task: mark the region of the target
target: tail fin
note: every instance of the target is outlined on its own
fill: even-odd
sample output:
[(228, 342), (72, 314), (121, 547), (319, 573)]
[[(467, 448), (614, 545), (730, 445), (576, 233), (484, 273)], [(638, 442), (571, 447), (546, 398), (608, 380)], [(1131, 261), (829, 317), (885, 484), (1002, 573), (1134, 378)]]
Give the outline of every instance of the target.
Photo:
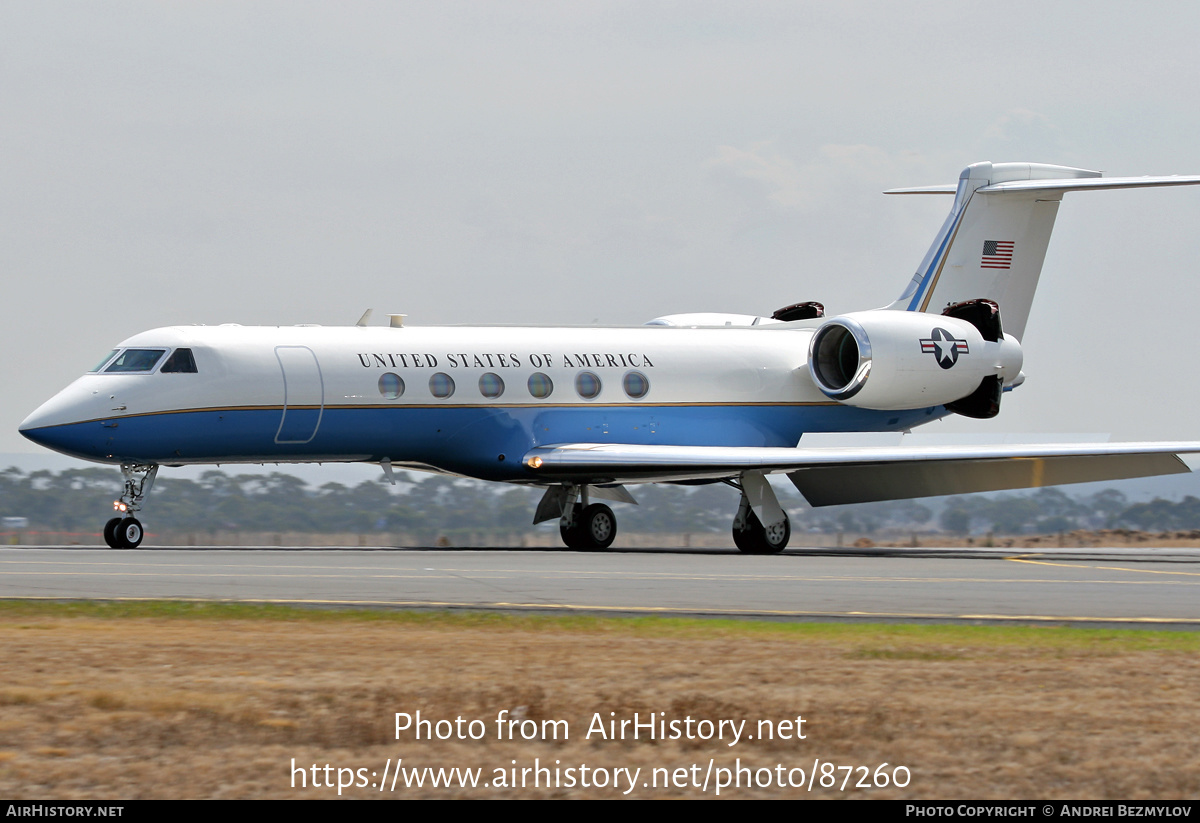
[(1103, 178), (1101, 172), (1048, 164), (980, 162), (963, 169), (957, 186), (942, 186), (889, 190), (891, 194), (953, 193), (955, 197), (951, 211), (904, 293), (888, 309), (939, 313), (946, 306), (980, 297), (999, 304), (1006, 333), (1022, 338), (1061, 197), (1068, 190), (1199, 184), (1200, 176), (1182, 177)]

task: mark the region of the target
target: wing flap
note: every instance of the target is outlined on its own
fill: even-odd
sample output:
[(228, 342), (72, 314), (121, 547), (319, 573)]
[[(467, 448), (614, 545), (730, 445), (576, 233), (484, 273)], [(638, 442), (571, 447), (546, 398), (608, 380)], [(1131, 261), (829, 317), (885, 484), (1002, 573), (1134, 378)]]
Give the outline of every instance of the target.
[(980, 460), (944, 460), (925, 462), (884, 463), (821, 467), (791, 472), (788, 477), (811, 505), (821, 506), (1059, 485), (1084, 482), (1112, 480), (1189, 472), (1188, 466), (1174, 453), (1127, 454), (996, 458)]

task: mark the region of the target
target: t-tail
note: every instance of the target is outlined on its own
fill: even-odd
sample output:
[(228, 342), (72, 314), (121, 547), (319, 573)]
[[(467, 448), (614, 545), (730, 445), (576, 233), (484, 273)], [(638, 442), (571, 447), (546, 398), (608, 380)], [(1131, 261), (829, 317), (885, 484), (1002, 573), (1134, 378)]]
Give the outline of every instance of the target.
[(946, 307), (967, 301), (990, 300), (999, 306), (1005, 333), (1022, 338), (1061, 198), (1066, 191), (1198, 184), (1200, 176), (1104, 178), (1099, 171), (1044, 164), (979, 162), (964, 168), (957, 185), (933, 186), (889, 190), (888, 194), (954, 194), (954, 202), (950, 213), (903, 294), (888, 309), (942, 314)]

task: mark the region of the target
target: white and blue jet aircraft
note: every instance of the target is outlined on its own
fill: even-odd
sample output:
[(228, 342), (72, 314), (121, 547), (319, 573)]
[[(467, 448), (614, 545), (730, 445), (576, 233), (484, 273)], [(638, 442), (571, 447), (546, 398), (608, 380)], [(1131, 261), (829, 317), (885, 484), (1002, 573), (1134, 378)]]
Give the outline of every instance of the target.
[(789, 542), (789, 521), (765, 475), (784, 472), (813, 506), (1127, 478), (1189, 471), (1178, 454), (1200, 451), (1200, 442), (928, 448), (803, 448), (805, 433), (902, 431), (953, 414), (985, 419), (997, 415), (1003, 393), (1023, 383), (1021, 340), (1059, 204), (1066, 191), (1200, 184), (1200, 176), (1105, 178), (1100, 172), (1045, 164), (980, 162), (965, 168), (956, 185), (901, 189), (890, 193), (954, 195), (950, 213), (902, 295), (887, 307), (826, 318), (820, 303), (798, 303), (765, 316), (689, 314), (661, 317), (639, 327), (410, 327), (394, 314), (389, 325), (337, 327), (175, 326), (140, 333), (118, 344), (92, 369), (32, 413), (19, 427), (26, 438), (67, 455), (121, 466), (125, 487), (103, 532), (109, 547), (137, 548), (144, 536), (138, 513), (161, 465), (348, 461), (378, 463), (390, 479), (396, 466), (545, 488), (533, 522), (558, 518), (563, 542), (572, 548), (606, 549), (617, 533), (614, 513), (597, 499), (634, 503), (627, 484), (726, 482), (742, 494), (732, 527), (735, 544), (745, 553), (777, 553)]

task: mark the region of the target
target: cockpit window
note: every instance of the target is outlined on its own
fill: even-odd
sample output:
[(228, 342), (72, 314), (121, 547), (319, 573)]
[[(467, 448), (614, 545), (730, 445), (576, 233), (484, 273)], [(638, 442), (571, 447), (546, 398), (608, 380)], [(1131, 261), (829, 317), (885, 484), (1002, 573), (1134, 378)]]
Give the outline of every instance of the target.
[(118, 350), (114, 349), (107, 353), (97, 365), (90, 370), (91, 373), (98, 372), (111, 360)]
[(193, 355), (192, 350), (188, 348), (178, 348), (167, 358), (159, 373), (196, 373), (197, 369)]
[(129, 372), (144, 372), (152, 370), (165, 352), (165, 349), (127, 349), (122, 352), (104, 369), (104, 373)]

